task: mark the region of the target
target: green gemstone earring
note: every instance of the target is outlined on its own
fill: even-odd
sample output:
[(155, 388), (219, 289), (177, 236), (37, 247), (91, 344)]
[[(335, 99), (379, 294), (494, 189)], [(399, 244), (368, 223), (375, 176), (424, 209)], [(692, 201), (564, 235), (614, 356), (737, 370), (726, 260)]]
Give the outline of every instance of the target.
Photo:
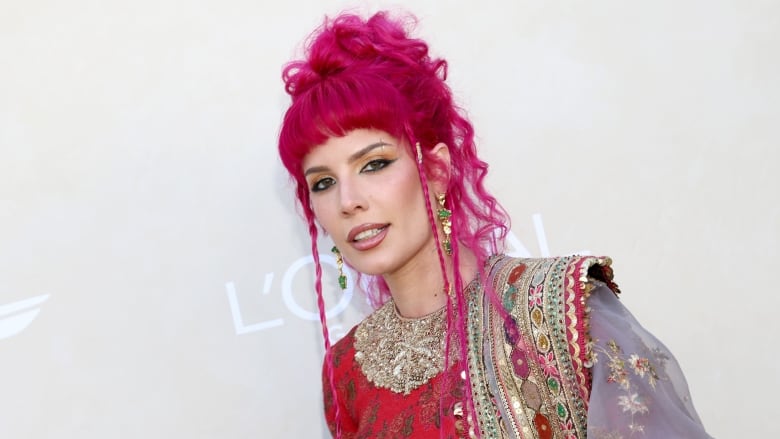
[(452, 255), (451, 238), (451, 219), (452, 211), (445, 207), (446, 198), (446, 194), (439, 194), (437, 197), (439, 208), (437, 212), (437, 217), (442, 227), (444, 238), (443, 236), (442, 244), (447, 255)]
[(339, 273), (338, 280), (339, 285), (342, 290), (346, 290), (347, 286), (347, 278), (343, 271), (343, 259), (341, 254), (337, 247), (333, 246), (331, 250), (334, 253), (336, 261), (338, 273)]

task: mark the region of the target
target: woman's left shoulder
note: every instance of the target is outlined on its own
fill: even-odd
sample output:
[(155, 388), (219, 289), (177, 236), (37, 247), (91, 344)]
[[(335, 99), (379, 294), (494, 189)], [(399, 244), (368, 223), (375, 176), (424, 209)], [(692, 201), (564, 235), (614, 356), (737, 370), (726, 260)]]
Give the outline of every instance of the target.
[(612, 269), (612, 259), (606, 256), (574, 255), (539, 258), (520, 258), (501, 255), (492, 257), (489, 262), (490, 268), (490, 278), (496, 291), (503, 291), (511, 287), (518, 288), (524, 287), (528, 288), (532, 287), (544, 289), (548, 292), (561, 294), (570, 293), (587, 296), (594, 287), (601, 284), (605, 285), (616, 294), (620, 294), (620, 290), (614, 279), (614, 273)]

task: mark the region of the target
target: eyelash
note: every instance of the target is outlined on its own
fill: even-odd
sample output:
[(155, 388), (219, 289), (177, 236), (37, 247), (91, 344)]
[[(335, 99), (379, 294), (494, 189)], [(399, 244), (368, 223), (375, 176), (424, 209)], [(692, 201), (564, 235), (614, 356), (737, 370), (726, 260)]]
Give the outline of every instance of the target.
[(322, 191), (333, 185), (335, 183), (328, 183), (327, 186), (323, 186), (326, 182), (330, 182), (334, 180), (333, 179), (329, 177), (328, 177), (317, 180), (311, 186), (310, 191), (313, 192), (318, 192)]
[[(395, 159), (391, 160), (387, 159), (374, 159), (365, 164), (360, 172), (364, 172), (371, 173), (380, 171), (395, 161)], [(335, 184), (335, 180), (331, 177), (325, 177), (314, 182), (311, 186), (311, 192), (318, 192), (323, 191)]]
[[(376, 159), (368, 162), (361, 170), (361, 172), (376, 172), (384, 168), (393, 162), (395, 160), (383, 159)], [(374, 169), (368, 170), (369, 167), (375, 167)]]

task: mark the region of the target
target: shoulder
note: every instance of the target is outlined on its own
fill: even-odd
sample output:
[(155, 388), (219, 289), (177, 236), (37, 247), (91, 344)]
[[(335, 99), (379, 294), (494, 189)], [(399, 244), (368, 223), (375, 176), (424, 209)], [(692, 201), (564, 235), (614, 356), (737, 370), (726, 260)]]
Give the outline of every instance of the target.
[(334, 344), (332, 345), (331, 350), (333, 365), (336, 370), (342, 369), (345, 363), (349, 363), (354, 356), (354, 347), (355, 333), (358, 325), (356, 325), (343, 337)]
[(343, 393), (345, 390), (344, 384), (348, 379), (354, 369), (353, 365), (354, 361), (354, 334), (356, 327), (353, 327), (345, 336), (331, 346), (329, 351), (329, 355), (325, 355), (322, 366), (322, 382), (326, 407), (326, 411), (332, 409), (331, 405), (333, 402), (333, 391), (337, 389), (339, 393)]
[(350, 384), (350, 378), (354, 370), (353, 364), (354, 360), (354, 338), (355, 326), (345, 336), (331, 346), (324, 360), (322, 370), (322, 379), (323, 399), (325, 415), (328, 426), (332, 434), (336, 436), (336, 423), (340, 424), (342, 432), (354, 432), (355, 425), (353, 420), (356, 414), (350, 409), (355, 397), (354, 385)]
[[(588, 330), (589, 318), (587, 300), (590, 294), (599, 290), (600, 285), (611, 284), (614, 292), (618, 291), (614, 284), (610, 258), (591, 256), (568, 256), (544, 258), (516, 258), (501, 255), (490, 258), (484, 282), (484, 295), (474, 302), (475, 327), (484, 328), (478, 335), (484, 334), (484, 338), (475, 338), (475, 343), (489, 343), (488, 346), (503, 346), (506, 351), (504, 363), (513, 365), (513, 374), (525, 380), (531, 373), (536, 374), (538, 382), (553, 382), (555, 388), (566, 389), (564, 393), (574, 398), (568, 407), (580, 407), (575, 418), (582, 420), (587, 415), (581, 408), (586, 406), (590, 390), (591, 343)], [(499, 350), (490, 350), (490, 355), (496, 355)]]
[(589, 328), (589, 310), (588, 299), (601, 285), (606, 285), (615, 295), (620, 291), (614, 281), (610, 257), (588, 256), (568, 256), (544, 258), (516, 258), (498, 255), (491, 262), (487, 286), (499, 303), (500, 314), (506, 313), (524, 336), (526, 346), (533, 348), (540, 358), (544, 357), (549, 362), (552, 355), (556, 356), (557, 370), (570, 378), (586, 401), (589, 392), (590, 378), (588, 370), (592, 358)]
[(540, 258), (517, 258), (504, 255), (496, 255), (488, 261), (490, 286), (499, 294), (510, 287), (547, 285), (547, 293), (554, 292), (561, 294), (568, 292), (579, 295), (586, 295), (600, 282), (606, 284), (615, 294), (619, 294), (620, 290), (614, 280), (614, 274), (611, 267), (612, 262), (611, 258), (604, 256), (582, 256), (578, 255)]

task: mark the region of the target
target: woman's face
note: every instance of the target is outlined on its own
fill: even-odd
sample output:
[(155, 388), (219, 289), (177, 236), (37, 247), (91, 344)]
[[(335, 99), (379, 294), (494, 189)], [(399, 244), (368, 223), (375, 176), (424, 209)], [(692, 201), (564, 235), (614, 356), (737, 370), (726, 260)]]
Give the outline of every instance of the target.
[(395, 273), (421, 257), (435, 257), (434, 241), (429, 223), (416, 164), (405, 145), (385, 132), (371, 129), (357, 129), (342, 137), (334, 137), (316, 147), (304, 158), (303, 168), (309, 189), (312, 207), (317, 220), (333, 240), (345, 259), (359, 272), (375, 275), (386, 275)]

